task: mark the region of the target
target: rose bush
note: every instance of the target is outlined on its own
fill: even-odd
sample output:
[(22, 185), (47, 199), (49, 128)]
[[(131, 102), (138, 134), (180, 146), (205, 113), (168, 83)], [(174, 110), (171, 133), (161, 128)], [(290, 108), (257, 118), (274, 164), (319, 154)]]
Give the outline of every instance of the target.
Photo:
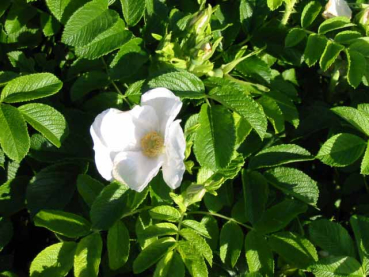
[(339, 276), (356, 277), (369, 275), (369, 202), (368, 198), (369, 150), (369, 75), (368, 2), (360, 0), (43, 0), (0, 0), (0, 276), (62, 277), (67, 276), (85, 277), (142, 276), (166, 277), (275, 276)]

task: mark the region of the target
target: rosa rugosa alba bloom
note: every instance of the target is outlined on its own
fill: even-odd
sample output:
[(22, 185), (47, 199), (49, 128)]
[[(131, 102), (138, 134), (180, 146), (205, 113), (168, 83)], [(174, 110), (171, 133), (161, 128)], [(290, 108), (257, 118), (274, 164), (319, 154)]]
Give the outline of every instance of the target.
[(345, 0), (329, 0), (325, 7), (325, 11), (323, 13), (323, 17), (327, 19), (330, 18), (342, 16), (351, 19), (352, 13), (351, 8), (350, 10), (349, 6)]
[(183, 131), (180, 125), (180, 120), (174, 120), (182, 106), (181, 100), (166, 88), (155, 88), (143, 94), (141, 100), (141, 104), (128, 111), (121, 111), (113, 108), (106, 110), (98, 115), (91, 126), (90, 131), (94, 144), (96, 168), (103, 178), (109, 181), (116, 180), (125, 184), (137, 192), (141, 192), (156, 175), (162, 167), (164, 181), (170, 188), (174, 189), (180, 186), (185, 169), (184, 161), (186, 144)]

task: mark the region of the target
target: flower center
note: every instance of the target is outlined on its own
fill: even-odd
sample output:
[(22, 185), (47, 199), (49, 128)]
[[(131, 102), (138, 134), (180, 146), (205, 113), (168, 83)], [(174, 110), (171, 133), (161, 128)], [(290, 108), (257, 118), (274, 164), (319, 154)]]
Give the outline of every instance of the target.
[(163, 152), (164, 144), (164, 140), (161, 135), (154, 131), (147, 133), (141, 140), (141, 146), (143, 154), (147, 156), (148, 157), (153, 158), (157, 156)]

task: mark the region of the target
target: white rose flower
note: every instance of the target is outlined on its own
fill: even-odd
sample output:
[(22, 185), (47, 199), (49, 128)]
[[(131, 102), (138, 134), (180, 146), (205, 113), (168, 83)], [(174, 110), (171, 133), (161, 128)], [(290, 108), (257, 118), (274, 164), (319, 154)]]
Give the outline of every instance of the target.
[(97, 169), (103, 178), (109, 181), (116, 180), (125, 184), (137, 192), (141, 192), (156, 175), (162, 167), (164, 181), (170, 188), (174, 189), (180, 186), (185, 169), (184, 161), (186, 144), (183, 131), (180, 125), (180, 120), (174, 120), (182, 106), (181, 100), (166, 88), (156, 88), (143, 94), (141, 100), (141, 106), (137, 105), (132, 110), (124, 112), (113, 108), (106, 110), (98, 115), (90, 128), (90, 132), (94, 143), (95, 159)]
[(325, 7), (325, 11), (323, 13), (323, 17), (327, 19), (330, 18), (341, 16), (343, 16), (351, 19), (352, 13), (351, 8), (350, 10), (349, 6), (345, 0), (329, 0)]

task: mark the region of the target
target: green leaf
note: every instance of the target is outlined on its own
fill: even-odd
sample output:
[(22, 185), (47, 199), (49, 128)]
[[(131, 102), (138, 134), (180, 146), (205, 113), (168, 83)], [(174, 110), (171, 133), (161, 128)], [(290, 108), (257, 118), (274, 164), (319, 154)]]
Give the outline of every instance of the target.
[(177, 249), (181, 256), (186, 266), (190, 273), (193, 277), (208, 277), (208, 271), (203, 257), (198, 253), (193, 244), (192, 244), (187, 241), (180, 241), (178, 244)]
[(93, 39), (92, 42), (85, 46), (81, 46), (76, 48), (76, 55), (82, 58), (90, 59), (91, 60), (96, 59), (105, 55), (119, 48), (128, 41), (132, 38), (132, 33), (125, 29), (125, 25), (122, 19), (118, 19), (118, 21), (110, 28), (104, 32), (100, 34)]
[(285, 47), (292, 47), (300, 43), (307, 35), (305, 31), (306, 30), (304, 30), (300, 28), (292, 28), (288, 33), (285, 39)]
[(18, 77), (18, 74), (11, 71), (0, 71), (0, 86), (4, 86), (5, 85), (10, 81), (15, 78)]
[(139, 38), (133, 38), (123, 45), (120, 48), (119, 52), (115, 56), (113, 60), (110, 64), (110, 74), (113, 79), (117, 79), (125, 78), (131, 76), (137, 72), (143, 65), (147, 61), (149, 57), (147, 53), (144, 49), (143, 43), (144, 45), (143, 39)]
[(295, 218), (300, 214), (306, 212), (308, 206), (299, 201), (287, 199), (282, 202), (278, 204), (273, 206), (264, 212), (260, 219), (254, 226), (256, 231), (260, 234), (265, 234), (275, 232), (280, 230), (285, 227)]
[(270, 9), (273, 10), (274, 10), (281, 6), (283, 2), (283, 0), (267, 0), (267, 4)]
[(297, 162), (308, 161), (313, 160), (314, 158), (309, 151), (297, 145), (293, 144), (282, 144), (266, 148), (259, 152), (250, 160), (249, 167), (251, 169), (270, 167), (286, 164)]
[(36, 214), (34, 218), (34, 224), (39, 227), (43, 227), (55, 233), (71, 238), (77, 238), (88, 235), (90, 232), (91, 226), (90, 222), (81, 216), (66, 212), (54, 210), (42, 210)]
[(128, 25), (131, 26), (135, 26), (140, 20), (144, 14), (145, 8), (145, 0), (121, 0), (122, 9), (124, 18)]
[(58, 33), (59, 30), (61, 26), (59, 22), (52, 16), (46, 13), (41, 13), (40, 18), (40, 22), (42, 29), (43, 33), (46, 37), (50, 37)]
[(203, 82), (195, 75), (186, 71), (176, 71), (162, 74), (153, 78), (147, 83), (150, 88), (164, 87), (174, 92), (175, 94), (183, 99), (187, 98), (190, 99), (200, 99), (204, 97), (204, 93), (205, 89)]
[(0, 217), (0, 252), (2, 251), (5, 246), (9, 243), (13, 236), (13, 227), (12, 223), (9, 219), (2, 217)]
[(366, 276), (358, 261), (351, 257), (338, 257), (330, 256), (332, 257), (327, 257), (320, 260), (315, 264), (310, 267), (315, 276), (320, 277), (361, 277)]
[(133, 263), (133, 271), (136, 275), (144, 271), (149, 268), (161, 259), (164, 254), (170, 249), (174, 246), (176, 242), (174, 238), (168, 237), (160, 239), (159, 239), (148, 246), (142, 250)]
[(185, 275), (185, 269), (184, 264), (180, 256), (176, 253), (172, 251), (170, 251), (166, 253), (166, 254), (160, 261), (157, 265), (155, 270), (154, 277), (184, 277)]
[(326, 45), (328, 41), (325, 37), (317, 34), (311, 34), (308, 38), (307, 44), (305, 49), (304, 52), (304, 59), (306, 63), (309, 67), (313, 66), (321, 57), (326, 47)]
[(97, 277), (99, 272), (99, 268), (101, 260), (102, 249), (103, 243), (101, 237), (99, 233), (94, 233), (86, 237), (85, 237), (78, 243), (74, 258), (74, 277)]
[(320, 13), (322, 6), (319, 2), (315, 1), (311, 1), (306, 5), (305, 6), (302, 12), (301, 17), (301, 26), (302, 28), (306, 28), (310, 26), (315, 20)]
[(361, 82), (365, 72), (366, 68), (366, 60), (365, 58), (360, 52), (348, 49), (347, 48), (346, 53), (348, 61), (348, 68), (347, 79), (349, 83), (352, 87), (357, 88)]
[[(251, 77), (263, 83), (265, 82), (270, 83), (272, 76), (271, 77), (272, 73), (270, 66), (263, 60), (257, 56), (251, 56), (246, 58), (236, 66), (237, 71), (238, 71), (243, 75), (246, 77)], [(228, 80), (228, 85), (225, 85), (225, 87), (231, 87), (237, 85), (233, 82)], [(243, 94), (245, 92), (240, 91), (240, 94)]]
[(229, 264), (233, 268), (236, 264), (241, 252), (244, 239), (244, 235), (239, 225), (229, 220), (222, 228), (220, 234), (220, 257), (223, 263)]
[(116, 221), (120, 219), (124, 212), (125, 207), (124, 205), (125, 201), (124, 196), (128, 191), (128, 187), (115, 182), (113, 182), (104, 188), (95, 200), (92, 205), (90, 213), (90, 217), (92, 222), (92, 228), (96, 230), (107, 230), (114, 225)]
[(276, 91), (273, 90), (265, 94), (264, 93), (265, 97), (271, 98), (274, 102), (276, 102), (281, 111), (282, 111), (284, 119), (289, 122), (296, 128), (299, 126), (299, 114), (295, 105), (291, 98), (289, 97), (284, 93)]
[(228, 112), (227, 109), (221, 106), (214, 106), (210, 107), (205, 103), (201, 108), (199, 119), (200, 126), (197, 130), (194, 145), (194, 152), (199, 163), (204, 166), (215, 171), (219, 169), (224, 168), (229, 164), (233, 155), (236, 140), (235, 133), (234, 120), (231, 113)]
[(99, 35), (113, 26), (117, 21), (119, 17), (118, 13), (112, 10), (108, 9), (108, 0), (94, 0), (89, 2), (72, 14), (65, 26), (62, 36), (61, 41), (67, 45), (79, 47), (84, 46), (90, 43)]
[(16, 161), (9, 161), (7, 165), (7, 170), (6, 172), (7, 176), (7, 180), (10, 180), (16, 178), (16, 176), (20, 167), (20, 163)]
[(262, 97), (258, 99), (258, 103), (263, 107), (264, 112), (271, 124), (272, 124), (276, 134), (283, 132), (285, 130), (285, 126), (284, 124), (285, 118), (283, 113), (280, 107), (276, 101), (272, 98), (270, 98), (266, 96), (262, 96)]
[(129, 100), (135, 104), (139, 104), (140, 102), (142, 92), (141, 92), (143, 85), (145, 82), (145, 80), (141, 80), (131, 84), (127, 89), (125, 93), (125, 96), (127, 96)]
[(105, 73), (101, 71), (93, 71), (85, 73), (76, 80), (72, 86), (71, 91), (70, 89), (71, 99), (72, 101), (76, 101), (79, 100), (94, 90), (100, 89), (109, 84), (109, 76)]
[(342, 16), (340, 17), (334, 17), (326, 20), (319, 26), (318, 33), (321, 34), (325, 34), (332, 31), (344, 28), (349, 27), (355, 26), (355, 24), (350, 23), (350, 19), (346, 17)]
[(272, 252), (267, 243), (265, 238), (254, 231), (250, 231), (247, 235), (245, 241), (245, 248), (247, 264), (248, 264), (250, 272), (258, 272), (268, 277), (274, 277), (274, 261)]
[(292, 265), (296, 266), (301, 269), (307, 269), (311, 265), (312, 265), (318, 260), (318, 256), (316, 250), (314, 246), (310, 241), (303, 237), (297, 234), (290, 232), (281, 232), (272, 235), (269, 239), (268, 242), (272, 249), (281, 256)]
[(182, 222), (182, 226), (184, 226), (188, 227), (192, 229), (197, 233), (200, 235), (210, 239), (211, 238), (205, 226), (201, 223), (194, 220), (183, 220)]
[(73, 266), (73, 259), (77, 244), (74, 242), (59, 242), (61, 243), (54, 244), (46, 248), (38, 254), (31, 264), (30, 269), (30, 277), (53, 276), (66, 276)]
[(303, 172), (299, 170), (294, 168), (282, 167), (276, 167), (278, 168), (271, 169), (265, 172), (264, 175), (270, 184), (281, 190), (288, 195), (293, 196), (308, 204), (316, 207), (319, 196), (319, 190), (316, 182)]
[(341, 45), (331, 41), (328, 41), (322, 56), (321, 55), (320, 61), (319, 63), (321, 68), (323, 71), (327, 71), (337, 58), (340, 53), (340, 52), (344, 50), (344, 46)]
[(149, 226), (141, 232), (137, 234), (140, 239), (146, 239), (154, 237), (172, 235), (176, 235), (178, 232), (178, 227), (175, 225), (171, 223), (160, 223), (152, 225)]
[(37, 13), (37, 10), (31, 5), (27, 5), (23, 0), (22, 2), (16, 1), (18, 2), (14, 2), (10, 8), (7, 16), (7, 20), (5, 21), (4, 28), (7, 34), (16, 34), (21, 32), (22, 30), (31, 19), (34, 18)]
[(129, 256), (130, 246), (130, 238), (129, 233), (127, 228), (122, 221), (119, 220), (109, 229), (107, 237), (107, 248), (109, 260), (109, 266), (112, 270), (116, 270), (123, 266), (127, 261)]
[[(337, 33), (334, 38), (334, 40), (338, 43), (345, 44), (349, 44), (362, 36), (360, 32), (356, 31), (344, 31)], [(354, 49), (353, 51), (355, 51)]]
[(323, 144), (318, 153), (316, 157), (324, 163), (330, 166), (341, 167), (347, 166), (353, 163), (362, 156), (365, 150), (366, 144), (364, 140), (357, 136), (350, 134), (344, 133), (340, 133), (330, 138)]
[(119, 109), (121, 108), (124, 101), (124, 96), (115, 92), (107, 92), (98, 93), (98, 94), (86, 100), (83, 105), (83, 109), (87, 111), (96, 113), (97, 114), (102, 112), (110, 108), (114, 108)]
[[(11, 64), (13, 67), (18, 69), (23, 72), (32, 73), (36, 72), (35, 71), (34, 66), (35, 66), (35, 62), (33, 58), (27, 58), (25, 54), (23, 52), (19, 51), (11, 51), (13, 52), (8, 52), (7, 55)], [(19, 76), (14, 76), (17, 77)]]
[[(202, 167), (199, 171), (198, 177), (197, 179), (198, 183), (208, 187), (208, 189), (216, 190), (224, 183), (228, 180), (233, 179), (237, 176), (244, 164), (244, 160), (241, 154), (238, 154), (237, 156), (232, 159), (228, 166), (215, 172), (205, 167)], [(207, 173), (206, 177), (209, 177), (205, 180), (200, 180), (199, 176), (201, 172), (205, 172)]]
[(87, 0), (46, 0), (46, 3), (49, 9), (56, 19), (60, 21), (61, 23), (65, 24), (72, 14), (74, 12), (87, 2), (89, 1)]
[[(369, 175), (369, 141), (368, 141), (365, 152), (361, 165), (361, 168), (360, 173), (364, 175)], [(1, 208), (1, 204), (0, 206)]]
[(226, 107), (236, 112), (240, 115), (253, 127), (262, 140), (266, 134), (267, 124), (267, 119), (264, 112), (262, 107), (255, 101), (243, 91), (236, 89), (232, 86), (231, 85), (216, 88), (210, 91), (209, 96), (213, 99), (219, 102)]
[(180, 235), (185, 238), (188, 242), (194, 246), (198, 253), (199, 253), (204, 256), (204, 257), (208, 262), (212, 267), (212, 265), (213, 255), (210, 247), (206, 241), (194, 231), (188, 228), (184, 228), (180, 230)]
[(369, 227), (369, 218), (367, 217), (357, 215), (353, 215), (350, 219), (350, 224), (354, 233), (356, 242), (356, 245), (359, 253), (360, 259), (362, 262), (364, 269), (368, 275), (369, 270), (369, 231), (368, 233)]
[(33, 100), (50, 96), (55, 94), (62, 88), (63, 84), (57, 77), (50, 73), (37, 73), (24, 76), (18, 77), (8, 82), (1, 93), (0, 102), (15, 103)]
[(244, 203), (245, 207), (246, 215), (247, 219), (254, 225), (261, 217), (266, 207), (268, 196), (269, 190), (267, 182), (263, 175), (256, 171), (248, 171), (244, 170), (242, 174), (243, 190)]
[(355, 257), (356, 255), (353, 241), (350, 236), (346, 229), (345, 229), (339, 224), (325, 219), (321, 219), (312, 222), (309, 226), (309, 230), (310, 238), (313, 243), (329, 253), (330, 255), (337, 256), (348, 256)]
[(77, 189), (79, 193), (82, 197), (85, 202), (91, 207), (93, 203), (98, 196), (104, 188), (104, 185), (99, 182), (88, 175), (84, 174), (79, 174), (77, 180)]
[(369, 121), (368, 123), (369, 116), (366, 112), (350, 107), (342, 106), (340, 107), (336, 107), (331, 109), (333, 112), (345, 120), (361, 132), (366, 135), (369, 136)]
[(12, 2), (10, 1), (12, 0), (3, 0), (5, 1), (1, 1), (0, 4), (0, 18), (1, 18), (8, 8)]
[(253, 10), (254, 9), (251, 3), (250, 3), (246, 0), (241, 0), (239, 9), (240, 11), (240, 21), (242, 25), (242, 26), (246, 32), (249, 31), (250, 31), (250, 21), (252, 20)]
[(11, 179), (5, 183), (0, 186), (0, 214), (2, 215), (9, 216), (25, 208), (25, 197), (26, 189), (29, 183), (30, 177), (25, 177), (16, 177), (15, 179)]
[(177, 221), (181, 218), (181, 213), (175, 208), (170, 206), (162, 205), (163, 206), (159, 206), (152, 208), (149, 212), (151, 217), (158, 220), (164, 220), (176, 222)]
[(253, 273), (248, 273), (244, 276), (247, 277), (263, 277), (263, 275), (257, 272), (251, 272)]
[(210, 216), (204, 216), (201, 221), (201, 224), (204, 225), (208, 232), (211, 238), (212, 239), (206, 239), (206, 240), (214, 252), (215, 251), (217, 250), (219, 235), (219, 229), (217, 220), (214, 217)]
[(369, 38), (367, 37), (363, 37), (356, 40), (349, 46), (349, 50), (356, 51), (360, 53), (366, 57), (368, 57), (369, 55)]
[(28, 151), (30, 146), (30, 139), (28, 133), (26, 124), (22, 115), (16, 108), (9, 105), (0, 104), (0, 143), (3, 150), (6, 155), (13, 160), (20, 161), (24, 158)]
[(37, 173), (32, 179), (27, 189), (26, 197), (28, 209), (34, 214), (43, 209), (63, 209), (68, 203), (73, 196), (75, 189), (75, 182), (78, 175), (82, 170), (82, 165), (71, 163), (62, 163), (46, 167)]
[(0, 167), (4, 169), (6, 168), (4, 166), (5, 162), (5, 155), (2, 149), (0, 147)]
[(52, 143), (57, 147), (61, 147), (61, 139), (66, 133), (68, 129), (67, 123), (63, 115), (59, 112), (53, 108), (47, 105), (38, 103), (31, 103), (18, 107), (18, 109), (22, 114), (24, 118), (31, 126), (42, 134)]
[(369, 104), (363, 103), (361, 104), (359, 104), (357, 105), (357, 109), (362, 112), (367, 114), (369, 117)]
[(233, 115), (234, 120), (236, 129), (236, 148), (242, 144), (250, 133), (251, 133), (252, 129), (251, 125), (242, 117), (237, 113), (234, 112)]

